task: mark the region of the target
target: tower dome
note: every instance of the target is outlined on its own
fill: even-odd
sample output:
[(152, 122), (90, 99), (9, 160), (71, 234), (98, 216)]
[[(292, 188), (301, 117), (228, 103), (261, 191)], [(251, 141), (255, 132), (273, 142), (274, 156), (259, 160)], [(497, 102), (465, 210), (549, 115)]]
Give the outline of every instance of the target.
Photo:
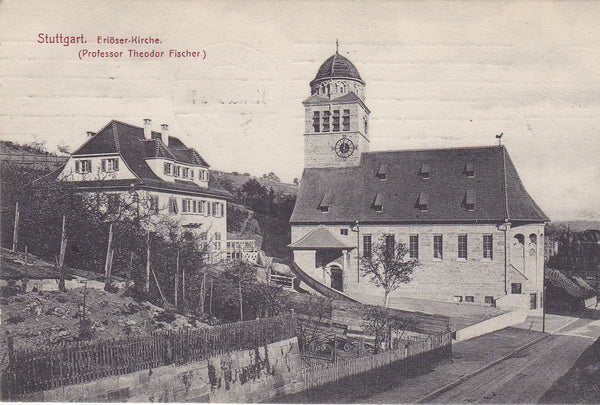
[(335, 98), (346, 94), (352, 92), (362, 99), (364, 99), (364, 91), (365, 83), (362, 79), (357, 69), (352, 62), (342, 55), (336, 50), (336, 53), (323, 62), (318, 71), (314, 79), (310, 82), (311, 94), (331, 98)]

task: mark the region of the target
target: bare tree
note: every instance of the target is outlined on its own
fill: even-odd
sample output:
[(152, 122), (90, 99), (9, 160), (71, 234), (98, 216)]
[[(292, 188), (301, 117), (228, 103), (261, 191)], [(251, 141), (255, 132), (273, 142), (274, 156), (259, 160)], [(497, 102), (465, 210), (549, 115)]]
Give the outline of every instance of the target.
[(407, 258), (409, 251), (405, 244), (400, 242), (395, 245), (388, 245), (383, 237), (378, 244), (373, 249), (370, 256), (363, 256), (361, 259), (362, 277), (369, 276), (372, 283), (384, 289), (384, 307), (388, 308), (388, 302), (389, 294), (394, 291), (402, 284), (410, 282), (413, 271), (419, 264), (419, 260)]

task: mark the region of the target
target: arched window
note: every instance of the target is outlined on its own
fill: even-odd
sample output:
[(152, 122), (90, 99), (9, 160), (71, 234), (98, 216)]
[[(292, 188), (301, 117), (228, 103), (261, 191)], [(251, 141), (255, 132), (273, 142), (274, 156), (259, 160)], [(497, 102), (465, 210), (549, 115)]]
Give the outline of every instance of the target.
[(529, 235), (529, 240), (531, 244), (537, 245), (537, 235), (533, 233)]
[(514, 237), (515, 240), (522, 245), (524, 245), (524, 235), (520, 234), (515, 234)]

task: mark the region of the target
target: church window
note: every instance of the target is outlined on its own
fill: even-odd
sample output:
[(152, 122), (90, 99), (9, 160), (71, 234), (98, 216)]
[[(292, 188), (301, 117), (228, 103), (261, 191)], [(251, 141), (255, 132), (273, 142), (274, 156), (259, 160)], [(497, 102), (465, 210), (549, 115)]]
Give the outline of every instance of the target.
[(410, 235), (409, 238), (409, 257), (412, 259), (418, 259), (419, 255), (419, 240), (418, 235)]
[(429, 201), (429, 196), (427, 192), (423, 191), (422, 190), (419, 194), (418, 203), (417, 201), (417, 206), (422, 212), (426, 212), (428, 211)]
[(537, 243), (537, 235), (533, 233), (529, 235), (529, 237), (530, 243), (536, 245)]
[(431, 165), (427, 163), (423, 163), (421, 166), (421, 168), (420, 173), (423, 179), (428, 179), (430, 178), (431, 170)]
[(340, 130), (340, 110), (334, 110), (333, 113), (332, 124), (333, 128), (333, 132), (339, 132)]
[(381, 212), (383, 211), (383, 207), (384, 201), (383, 194), (379, 193), (376, 194), (372, 207), (377, 212)]
[(454, 302), (463, 302), (463, 297), (461, 296), (454, 296)]
[(385, 255), (389, 257), (394, 255), (395, 253), (395, 235), (391, 234), (393, 235), (385, 235)]
[(366, 136), (368, 133), (368, 121), (366, 117), (363, 118), (364, 124), (364, 128)]
[(458, 236), (458, 258), (461, 259), (467, 259), (467, 235), (465, 234), (461, 234), (459, 235)]
[(323, 195), (323, 196), (319, 204), (319, 208), (321, 212), (325, 212), (323, 213), (329, 212), (329, 208), (331, 204), (332, 200), (332, 195), (329, 191)]
[(323, 132), (329, 132), (330, 130), (330, 115), (331, 115), (330, 111), (323, 111)]
[(172, 170), (172, 164), (169, 162), (165, 162), (164, 165), (164, 169), (163, 171), (165, 175), (170, 175)]
[(493, 239), (492, 234), (484, 234), (483, 237), (483, 258), (486, 259), (492, 260), (493, 258)]
[(511, 283), (511, 294), (521, 294), (522, 292), (522, 287), (521, 283)]
[(443, 259), (443, 239), (442, 235), (434, 235), (433, 238), (433, 257), (437, 259)]
[(473, 303), (474, 301), (474, 296), (465, 296), (465, 302), (468, 302)]
[(465, 164), (465, 173), (467, 177), (474, 177), (475, 175), (475, 171), (474, 164), (469, 162)]
[(484, 300), (485, 304), (494, 304), (494, 297), (492, 296), (485, 296)]
[(372, 255), (372, 239), (371, 234), (366, 234), (364, 235), (363, 236), (363, 257), (370, 258)]
[(467, 190), (466, 189), (465, 200), (465, 205), (468, 211), (474, 211), (475, 209), (476, 199), (476, 195), (475, 190), (471, 189)]
[(344, 109), (343, 112), (342, 123), (343, 127), (343, 131), (350, 131), (350, 110), (348, 109)]
[(314, 132), (320, 132), (320, 115), (319, 111), (314, 111), (313, 116), (313, 128)]

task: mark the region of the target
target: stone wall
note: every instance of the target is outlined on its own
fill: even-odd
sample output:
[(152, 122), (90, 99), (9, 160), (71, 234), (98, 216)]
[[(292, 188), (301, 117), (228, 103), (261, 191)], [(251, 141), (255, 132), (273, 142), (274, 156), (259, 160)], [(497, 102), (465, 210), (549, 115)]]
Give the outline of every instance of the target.
[(289, 395), (302, 390), (301, 360), (297, 338), (290, 339), (274, 343), (255, 350), (247, 350), (224, 354), (204, 361), (178, 366), (173, 365), (117, 376), (105, 378), (91, 382), (57, 388), (25, 395), (15, 399), (19, 401), (29, 401), (44, 402), (50, 401), (71, 402), (234, 402), (238, 403), (263, 401), (280, 395)]

